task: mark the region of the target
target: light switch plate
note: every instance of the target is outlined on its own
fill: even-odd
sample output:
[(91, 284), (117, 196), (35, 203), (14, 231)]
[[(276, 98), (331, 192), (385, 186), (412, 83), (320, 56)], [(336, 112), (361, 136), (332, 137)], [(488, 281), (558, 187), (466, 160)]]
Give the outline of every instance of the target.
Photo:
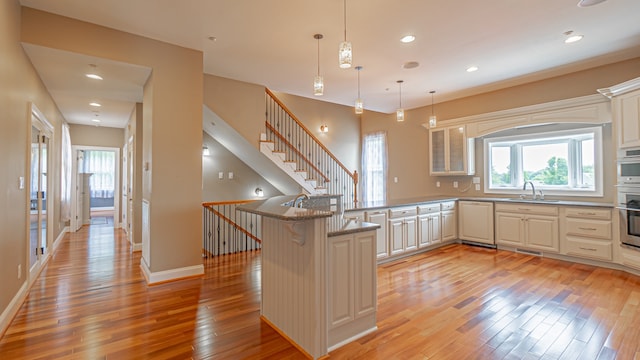
[(473, 180), (473, 184), (480, 184), (480, 177), (473, 177), (472, 182)]
[(220, 179), (224, 179), (224, 174), (223, 172), (219, 172), (218, 174), (218, 178)]
[(229, 172), (228, 175), (228, 179), (232, 179), (234, 178), (234, 174), (233, 172)]
[(454, 188), (458, 188), (458, 181), (453, 181), (453, 186)]
[(24, 178), (25, 177), (21, 176), (19, 178), (19, 189), (22, 190), (25, 188)]

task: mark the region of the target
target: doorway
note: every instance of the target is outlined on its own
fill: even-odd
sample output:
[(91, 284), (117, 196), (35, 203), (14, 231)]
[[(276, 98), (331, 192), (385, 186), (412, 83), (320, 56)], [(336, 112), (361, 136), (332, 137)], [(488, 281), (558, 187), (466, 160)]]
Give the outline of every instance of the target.
[(72, 193), (72, 216), (71, 227), (74, 232), (86, 225), (97, 224), (112, 224), (115, 228), (120, 227), (120, 197), (119, 184), (120, 148), (84, 146), (73, 146), (72, 180), (74, 183), (72, 189), (76, 189)]
[(47, 204), (48, 198), (52, 198), (49, 191), (52, 187), (51, 182), (51, 176), (47, 176), (47, 168), (50, 161), (50, 150), (53, 133), (53, 127), (33, 103), (31, 109), (30, 151), (29, 182), (29, 202), (28, 207), (29, 215), (29, 243), (28, 247), (29, 261), (29, 279), (34, 280), (49, 254), (47, 250), (51, 235), (48, 230), (52, 220), (52, 212), (47, 210)]

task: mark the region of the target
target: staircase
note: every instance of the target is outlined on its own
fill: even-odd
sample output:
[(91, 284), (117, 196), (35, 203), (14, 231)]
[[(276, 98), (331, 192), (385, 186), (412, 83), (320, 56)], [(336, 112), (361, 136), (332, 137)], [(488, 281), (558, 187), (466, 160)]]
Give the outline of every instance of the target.
[(358, 176), (357, 171), (351, 172), (310, 132), (272, 92), (266, 89), (265, 130), (260, 139), (260, 151), (301, 186), (303, 190), (311, 195), (333, 194), (332, 195), (342, 194), (346, 206), (357, 203), (357, 192)]

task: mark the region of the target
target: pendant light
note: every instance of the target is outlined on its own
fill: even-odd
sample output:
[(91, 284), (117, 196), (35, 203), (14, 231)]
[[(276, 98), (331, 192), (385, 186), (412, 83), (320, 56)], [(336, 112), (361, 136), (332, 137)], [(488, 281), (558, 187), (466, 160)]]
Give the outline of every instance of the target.
[(314, 95), (318, 96), (322, 96), (323, 95), (324, 85), (322, 76), (320, 76), (320, 44), (319, 46), (320, 41), (323, 37), (323, 35), (321, 34), (315, 34), (314, 37), (317, 41), (318, 45), (317, 57), (318, 55), (317, 64), (317, 74), (314, 78), (313, 88), (314, 90)]
[(431, 111), (432, 113), (430, 117), (429, 118), (429, 128), (435, 128), (437, 125), (437, 120), (435, 115), (434, 114), (434, 98), (435, 90), (431, 90), (430, 93), (432, 98)]
[(355, 114), (362, 114), (364, 109), (363, 106), (363, 102), (360, 96), (360, 71), (361, 71), (363, 67), (361, 66), (356, 66), (355, 69), (357, 70), (358, 74), (358, 95), (355, 104)]
[(352, 64), (352, 48), (351, 43), (347, 41), (346, 18), (346, 0), (344, 0), (344, 41), (340, 43), (339, 52), (339, 64), (340, 68), (350, 68)]
[(403, 122), (404, 120), (404, 111), (402, 107), (402, 101), (401, 103), (402, 97), (402, 86), (403, 80), (398, 80), (397, 82), (399, 85), (399, 107), (396, 112), (396, 120), (399, 122)]

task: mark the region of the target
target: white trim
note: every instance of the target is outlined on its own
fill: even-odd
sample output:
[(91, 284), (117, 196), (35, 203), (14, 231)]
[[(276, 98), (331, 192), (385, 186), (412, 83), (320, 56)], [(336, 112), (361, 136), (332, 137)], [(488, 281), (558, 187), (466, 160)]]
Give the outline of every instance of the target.
[(146, 266), (146, 262), (141, 261), (140, 267), (141, 267), (144, 276), (148, 284), (153, 284), (157, 283), (170, 281), (177, 280), (184, 278), (202, 275), (204, 274), (204, 268), (203, 264), (186, 267), (156, 272), (151, 272), (149, 268)]
[(606, 88), (597, 89), (598, 92), (603, 95), (610, 99), (615, 96), (621, 95), (635, 90), (640, 89), (640, 77)]
[(132, 249), (133, 252), (142, 251), (142, 243), (131, 243)]
[[(610, 101), (600, 95), (589, 95), (586, 96), (533, 105), (464, 117), (447, 120), (439, 122), (438, 128), (466, 124), (467, 137), (474, 138), (517, 126), (535, 125), (553, 122), (573, 123), (606, 123), (611, 122)], [(421, 125), (428, 129), (428, 122)]]
[(22, 285), (19, 290), (5, 309), (0, 316), (0, 337), (4, 336), (6, 331), (25, 300), (28, 292), (28, 283), (26, 280)]
[(67, 226), (63, 228), (61, 232), (53, 243), (52, 246), (52, 250), (49, 252), (53, 253), (55, 252), (62, 241), (63, 238), (66, 233), (70, 232), (70, 228), (71, 227)]
[(340, 342), (328, 348), (327, 352), (330, 352), (356, 340), (360, 338), (370, 334), (378, 330), (378, 326), (374, 326), (374, 327), (364, 331), (351, 337)]

